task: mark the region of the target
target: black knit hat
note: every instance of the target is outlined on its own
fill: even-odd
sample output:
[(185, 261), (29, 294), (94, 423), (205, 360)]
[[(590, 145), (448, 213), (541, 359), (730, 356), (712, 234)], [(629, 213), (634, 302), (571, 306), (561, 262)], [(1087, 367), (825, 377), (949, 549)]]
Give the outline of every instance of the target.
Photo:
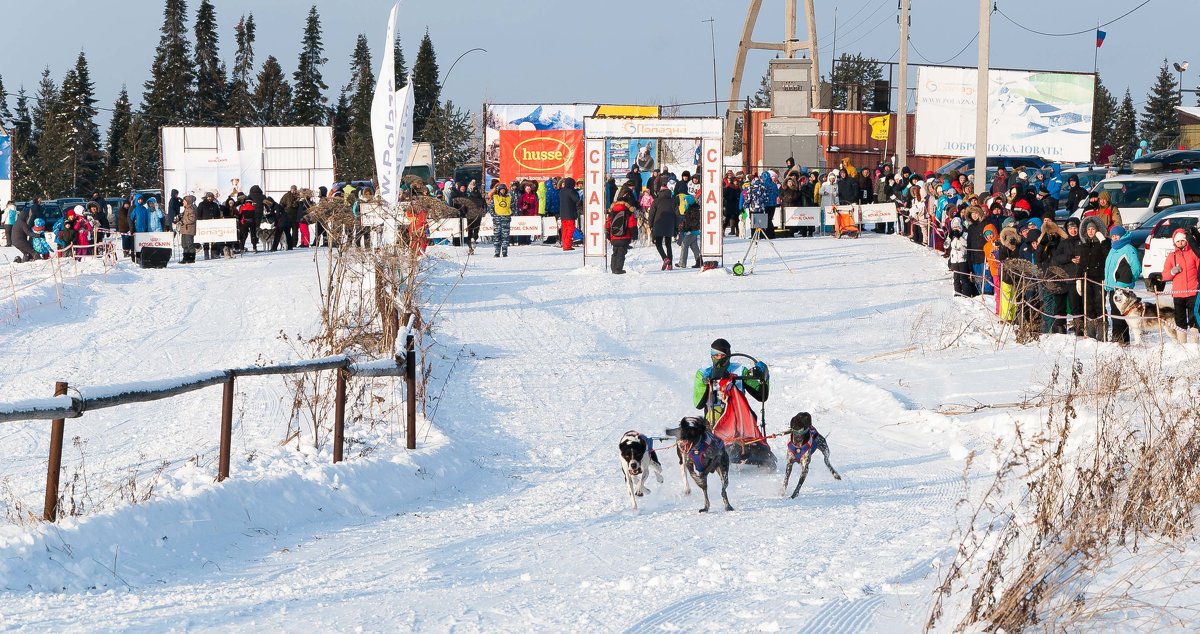
[(721, 352), (727, 355), (731, 354), (731, 347), (728, 341), (722, 338), (718, 338), (712, 342), (710, 349)]

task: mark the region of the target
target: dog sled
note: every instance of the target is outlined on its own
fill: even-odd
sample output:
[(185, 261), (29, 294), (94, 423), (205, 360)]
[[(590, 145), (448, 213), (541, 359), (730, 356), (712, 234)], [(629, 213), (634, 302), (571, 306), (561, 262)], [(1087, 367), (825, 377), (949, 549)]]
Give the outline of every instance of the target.
[[(765, 403), (769, 395), (769, 377), (752, 372), (746, 375), (730, 375), (717, 379), (709, 379), (709, 397), (708, 410), (713, 433), (725, 443), (731, 463), (751, 465), (773, 472), (777, 466), (777, 458), (771, 449), (766, 436)], [(736, 385), (747, 380), (761, 381), (761, 388), (756, 396), (761, 402), (761, 416), (756, 415), (744, 392), (745, 385)], [(724, 401), (724, 408), (714, 422), (710, 419), (715, 410), (717, 395), (721, 395)], [(730, 358), (741, 357), (751, 360), (751, 364), (748, 369), (753, 370), (758, 364), (757, 360), (745, 354), (732, 354)]]
[(835, 222), (834, 228), (835, 238), (858, 238), (860, 234), (860, 230), (855, 217), (855, 210), (854, 206), (834, 206)]

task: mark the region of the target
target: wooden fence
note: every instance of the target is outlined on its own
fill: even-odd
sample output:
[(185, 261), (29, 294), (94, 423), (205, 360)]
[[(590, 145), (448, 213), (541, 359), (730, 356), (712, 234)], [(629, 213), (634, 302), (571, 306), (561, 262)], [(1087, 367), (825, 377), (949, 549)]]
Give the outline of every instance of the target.
[(365, 362), (356, 362), (344, 355), (265, 366), (254, 366), (205, 372), (186, 377), (179, 377), (138, 384), (77, 389), (75, 395), (69, 395), (67, 382), (56, 382), (54, 398), (32, 399), (0, 404), (0, 422), (36, 420), (52, 420), (43, 520), (52, 522), (57, 519), (62, 451), (66, 418), (80, 418), (86, 412), (123, 405), (161, 400), (219, 384), (224, 386), (221, 411), (219, 462), (217, 482), (229, 477), (234, 394), (237, 377), (299, 374), (333, 370), (337, 372), (334, 416), (333, 463), (343, 461), (346, 384), (350, 377), (404, 376), (406, 396), (406, 447), (415, 450), (416, 424), (416, 361), (414, 329), (416, 317), (412, 315), (398, 337), (394, 358)]

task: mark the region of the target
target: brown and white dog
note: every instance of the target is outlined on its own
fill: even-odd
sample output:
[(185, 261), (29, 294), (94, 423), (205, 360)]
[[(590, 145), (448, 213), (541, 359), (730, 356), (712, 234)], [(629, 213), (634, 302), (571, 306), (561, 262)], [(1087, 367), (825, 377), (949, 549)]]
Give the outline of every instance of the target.
[(653, 440), (639, 432), (630, 430), (624, 434), (618, 444), (622, 469), (633, 509), (637, 510), (637, 498), (642, 496), (649, 491), (644, 485), (650, 470), (654, 471), (658, 483), (664, 482), (661, 465), (653, 449)]
[(787, 495), (787, 486), (793, 466), (798, 463), (802, 466), (797, 484), (790, 497), (796, 498), (807, 477), (811, 459), (815, 451), (822, 451), (825, 463), (835, 480), (841, 480), (841, 476), (831, 465), (829, 457), (829, 449), (826, 439), (812, 425), (812, 419), (810, 414), (806, 412), (800, 412), (791, 419), (789, 427), (787, 449), (788, 457), (784, 480), (781, 490), (781, 495)]
[(1113, 304), (1120, 313), (1115, 316), (1125, 320), (1128, 326), (1131, 344), (1136, 345), (1140, 343), (1145, 333), (1155, 331), (1164, 332), (1182, 342), (1186, 342), (1186, 333), (1179, 331), (1174, 322), (1174, 308), (1161, 306), (1143, 301), (1131, 289), (1117, 288), (1112, 295)]

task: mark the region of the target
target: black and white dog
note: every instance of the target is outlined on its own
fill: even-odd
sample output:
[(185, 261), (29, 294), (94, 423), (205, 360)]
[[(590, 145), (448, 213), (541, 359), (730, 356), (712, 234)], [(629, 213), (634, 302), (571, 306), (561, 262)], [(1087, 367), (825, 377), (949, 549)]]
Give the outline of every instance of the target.
[(1175, 327), (1173, 307), (1159, 306), (1142, 300), (1131, 290), (1123, 288), (1118, 288), (1112, 292), (1113, 305), (1118, 309), (1120, 318), (1124, 319), (1128, 326), (1131, 343), (1138, 346), (1146, 333), (1158, 330), (1166, 333), (1177, 340), (1181, 339), (1178, 335), (1183, 334), (1181, 344), (1186, 342), (1186, 334)]
[(703, 419), (695, 417), (684, 417), (677, 428), (667, 429), (666, 434), (677, 439), (676, 448), (684, 478), (684, 495), (691, 495), (689, 478), (694, 480), (704, 493), (704, 506), (699, 512), (708, 512), (710, 505), (707, 484), (708, 475), (715, 472), (722, 482), (721, 495), (727, 511), (734, 510), (728, 501), (727, 491), (730, 460), (723, 441), (711, 433)]
[(812, 419), (810, 414), (806, 412), (800, 412), (791, 419), (789, 427), (789, 440), (787, 444), (788, 457), (784, 480), (781, 491), (781, 495), (787, 495), (787, 488), (793, 465), (799, 463), (801, 467), (798, 481), (790, 497), (796, 498), (807, 477), (812, 456), (818, 450), (823, 453), (825, 463), (836, 480), (841, 480), (841, 476), (831, 465), (829, 457), (829, 449), (826, 439), (812, 425)]
[(637, 498), (649, 491), (644, 485), (650, 470), (653, 470), (659, 483), (663, 482), (661, 465), (653, 449), (653, 440), (636, 431), (631, 430), (624, 434), (618, 444), (623, 473), (633, 509), (637, 510)]

